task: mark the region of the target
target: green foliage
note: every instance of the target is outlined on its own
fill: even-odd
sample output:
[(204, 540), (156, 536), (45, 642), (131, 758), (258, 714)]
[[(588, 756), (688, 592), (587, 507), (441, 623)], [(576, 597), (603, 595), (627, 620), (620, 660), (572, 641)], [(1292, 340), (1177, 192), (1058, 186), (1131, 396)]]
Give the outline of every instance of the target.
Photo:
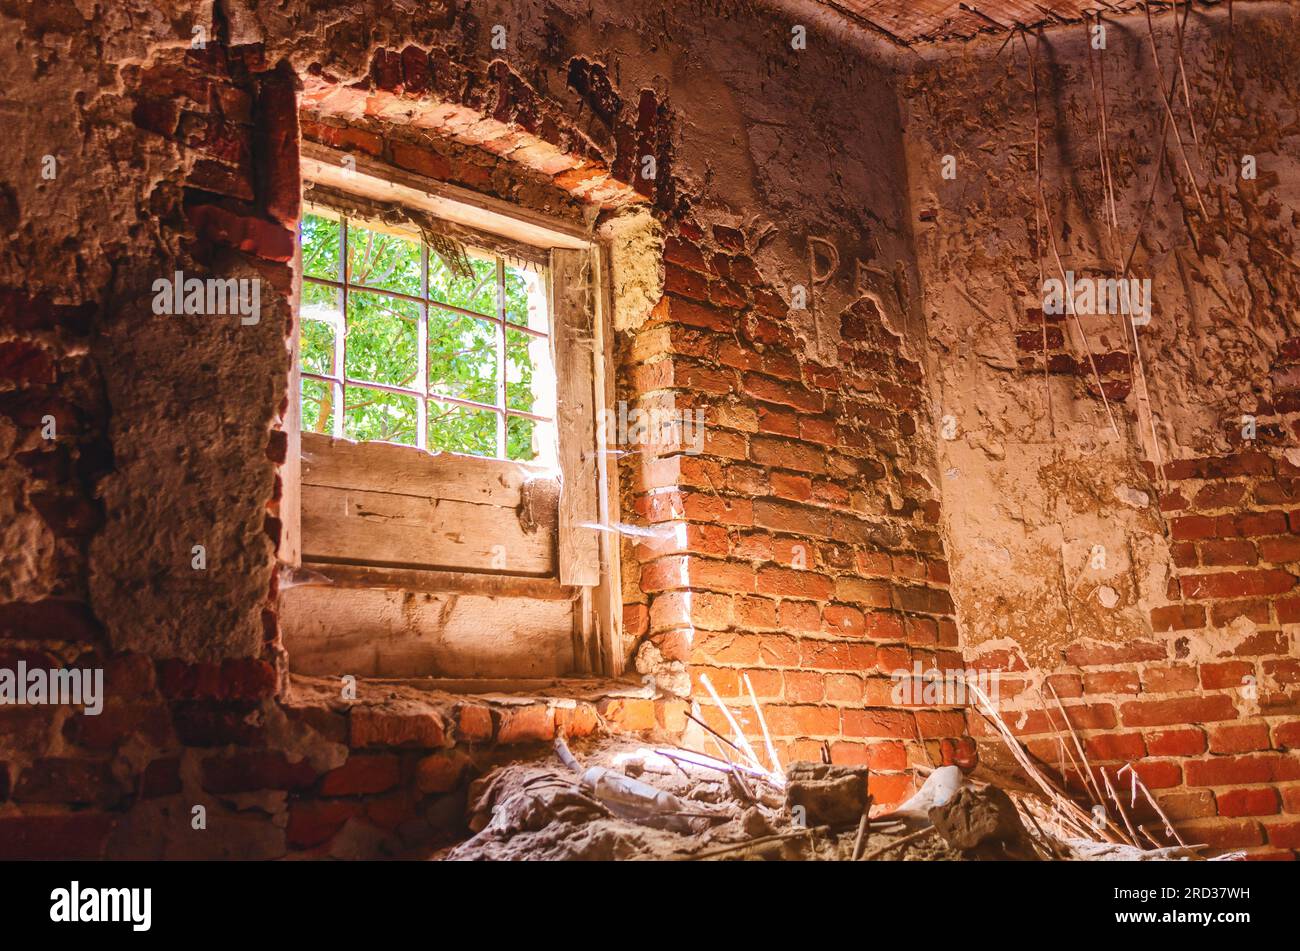
[[(508, 323), (528, 324), (527, 280), (521, 270), (505, 266), (503, 300), (498, 301), (497, 260), (471, 256), (474, 278), (455, 277), (435, 254), (430, 254), (428, 269), (428, 375), (427, 448), (495, 457), (499, 413), (438, 401), (438, 395), (501, 406), (499, 350), (505, 351), (505, 406), (515, 410), (534, 411), (534, 375), (545, 356), (548, 341), (493, 323), (437, 305), (442, 304), (494, 317), (503, 306)], [(420, 304), (351, 287), (348, 292), (346, 378), (418, 390)], [(421, 295), (421, 244), (369, 230), (350, 222), (348, 230), (348, 284), (399, 292), (416, 298)], [(417, 444), (417, 397), (360, 386), (345, 387), (342, 430), (348, 439)], [(323, 375), (336, 376), (334, 345), (340, 322), (340, 291), (304, 280), (300, 340), (303, 370)], [(310, 213), (303, 218), (301, 235), (304, 275), (340, 282), (340, 222)], [(332, 385), (304, 378), (302, 390), (303, 429), (329, 433), (335, 411)], [(507, 459), (535, 459), (534, 439), (540, 424), (518, 417), (506, 418)], [(544, 424), (539, 427), (549, 436), (554, 428)]]

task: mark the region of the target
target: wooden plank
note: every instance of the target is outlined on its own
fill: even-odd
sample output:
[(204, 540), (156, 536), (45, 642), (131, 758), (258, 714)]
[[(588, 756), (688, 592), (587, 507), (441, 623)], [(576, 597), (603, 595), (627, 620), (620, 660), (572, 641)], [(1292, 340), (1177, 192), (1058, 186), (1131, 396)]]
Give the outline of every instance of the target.
[(301, 260), (299, 248), (296, 252), (291, 304), (294, 327), (289, 346), (290, 368), (288, 378), (287, 411), (281, 421), (282, 430), (287, 434), (286, 458), (279, 470), (281, 482), (281, 495), (279, 503), (279, 517), (281, 521), (281, 534), (277, 557), (281, 563), (295, 568), (301, 564), (301, 474), (302, 461), (300, 347), (299, 337), (301, 290)]
[(583, 589), (560, 585), (554, 578), (541, 578), (428, 569), (408, 569), (348, 564), (308, 562), (303, 565), (303, 571), (294, 572), (287, 587), (305, 586), (380, 589), (397, 589), (422, 593), (461, 593), (494, 597), (510, 597), (552, 601), (574, 601)]
[(359, 563), (397, 567), (427, 567), (544, 576), (555, 575), (556, 563), (552, 533), (541, 528), (528, 532), (515, 511), (495, 505), (303, 484), (303, 559), (315, 561)]
[[(602, 525), (613, 526), (621, 523), (620, 497), (618, 487), (618, 446), (610, 442), (611, 434), (604, 423), (606, 411), (616, 407), (613, 340), (613, 296), (608, 247), (601, 245), (593, 249), (594, 285), (597, 290), (593, 340), (595, 359), (594, 387), (596, 410), (598, 512)], [(599, 663), (596, 670), (604, 675), (619, 676), (623, 672), (627, 650), (623, 640), (622, 621), (623, 605), (621, 559), (622, 536), (617, 531), (600, 532), (601, 578), (594, 602), (598, 631)]]
[(312, 485), (406, 495), (427, 498), (441, 498), (513, 509), (519, 507), (525, 484), (539, 480), (559, 486), (554, 473), (547, 468), (510, 461), (446, 453), (431, 453), (411, 447), (379, 442), (354, 442), (316, 433), (302, 433), (303, 482)]
[(572, 602), (449, 594), (414, 594), (402, 591), (371, 589), (292, 587), (281, 594), (281, 620), (285, 646), (295, 673), (320, 676), (395, 677), (431, 676), (465, 678), (551, 677), (572, 672)]
[(343, 152), (305, 140), (301, 145), (302, 174), (305, 179), (377, 200), (397, 203), (424, 210), (457, 224), (497, 233), (514, 240), (545, 248), (585, 249), (591, 239), (585, 226), (548, 217), (513, 204), (378, 162), (368, 156)]
[(561, 488), (559, 504), (559, 577), (562, 584), (596, 586), (600, 581), (595, 410), (593, 375), (593, 316), (592, 269), (589, 251), (551, 250), (550, 287), (550, 310), (557, 385), (556, 396)]

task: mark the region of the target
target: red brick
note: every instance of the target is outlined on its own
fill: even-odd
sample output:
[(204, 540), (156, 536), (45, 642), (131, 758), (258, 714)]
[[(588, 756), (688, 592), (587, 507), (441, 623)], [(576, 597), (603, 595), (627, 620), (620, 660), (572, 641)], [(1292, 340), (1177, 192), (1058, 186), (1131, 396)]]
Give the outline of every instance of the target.
[(317, 777), (316, 772), (305, 758), (291, 763), (284, 752), (267, 750), (240, 753), (225, 757), (215, 757), (204, 760), (202, 765), (203, 788), (209, 792), (226, 794), (270, 789), (281, 790), (299, 790), (311, 785)]
[(1214, 696), (1163, 700), (1133, 701), (1122, 704), (1120, 710), (1124, 723), (1129, 726), (1155, 726), (1199, 723), (1235, 719), (1238, 714), (1232, 699), (1226, 696)]
[(91, 860), (103, 858), (104, 845), (116, 821), (113, 815), (86, 812), (61, 815), (8, 816), (0, 818), (0, 860)]
[(1216, 799), (1219, 815), (1227, 817), (1237, 817), (1267, 815), (1276, 815), (1279, 811), (1278, 793), (1273, 788), (1256, 788), (1254, 789), (1236, 789), (1216, 794)]
[(1300, 850), (1300, 822), (1285, 821), (1287, 822), (1270, 823), (1265, 826), (1269, 844), (1279, 848), (1296, 850)]
[(416, 785), (422, 793), (444, 793), (456, 789), (459, 785), (468, 765), (468, 758), (463, 754), (454, 751), (433, 754), (420, 760), (416, 768)]
[(759, 569), (757, 576), (757, 591), (761, 594), (806, 598), (818, 600), (828, 600), (834, 592), (835, 586), (831, 578), (814, 572), (772, 567)]
[(902, 711), (878, 710), (856, 710), (846, 709), (843, 714), (843, 735), (850, 737), (905, 739), (916, 739), (916, 727), (912, 714)]
[(214, 205), (198, 205), (189, 207), (186, 213), (197, 236), (202, 240), (228, 245), (246, 253), (281, 263), (290, 261), (296, 252), (296, 234), (291, 231), (263, 219), (237, 215)]
[(1187, 781), (1190, 786), (1216, 786), (1279, 782), (1300, 779), (1300, 759), (1284, 754), (1262, 755), (1212, 758), (1208, 760), (1190, 761), (1186, 764)]
[(1092, 671), (1084, 674), (1083, 683), (1085, 693), (1094, 694), (1098, 693), (1135, 694), (1139, 691), (1138, 674), (1134, 671)]
[(503, 712), (500, 727), (497, 734), (497, 742), (502, 745), (531, 742), (551, 742), (555, 735), (555, 719), (554, 710), (547, 704), (531, 704), (523, 706), (512, 706)]
[(1133, 641), (1119, 645), (1076, 643), (1066, 648), (1065, 657), (1068, 663), (1074, 666), (1104, 666), (1149, 661), (1165, 660), (1167, 656), (1167, 648), (1162, 644), (1151, 642)]
[(1242, 661), (1232, 661), (1214, 664), (1202, 664), (1199, 669), (1200, 677), (1203, 688), (1208, 690), (1234, 688), (1241, 687), (1243, 683), (1243, 678), (1255, 676), (1255, 667), (1253, 663)]
[(76, 641), (96, 640), (101, 636), (102, 630), (92, 611), (86, 604), (71, 600), (51, 598), (38, 601), (19, 601), (0, 604), (0, 637), (40, 640), (46, 639)]
[(1141, 735), (1137, 733), (1107, 733), (1084, 738), (1083, 742), (1085, 751), (1092, 762), (1116, 761), (1129, 762), (1143, 758), (1147, 752)]
[(1205, 627), (1205, 608), (1198, 604), (1171, 604), (1161, 608), (1152, 608), (1151, 617), (1152, 630), (1160, 631), (1171, 630), (1189, 630)]
[(1143, 670), (1141, 675), (1144, 691), (1151, 693), (1172, 693), (1192, 691), (1198, 688), (1199, 682), (1197, 668), (1188, 665), (1184, 666), (1154, 667)]
[(1229, 754), (1251, 752), (1270, 749), (1269, 726), (1263, 723), (1257, 724), (1222, 724), (1211, 729), (1209, 751), (1218, 754)]
[(286, 836), (287, 843), (291, 848), (304, 849), (321, 845), (330, 840), (350, 818), (359, 815), (362, 809), (362, 803), (351, 801), (305, 800), (293, 803), (290, 808)]
[(1294, 588), (1295, 580), (1288, 572), (1275, 569), (1266, 569), (1254, 571), (1230, 572), (1189, 576), (1180, 579), (1180, 587), (1183, 597), (1191, 599), (1220, 598), (1230, 598), (1282, 594)]
[(1249, 848), (1263, 843), (1263, 836), (1260, 825), (1257, 821), (1249, 819), (1220, 819), (1212, 821), (1198, 821), (1186, 823), (1180, 830), (1183, 840), (1189, 842), (1202, 843), (1215, 850)]
[(1198, 729), (1186, 729), (1151, 732), (1146, 735), (1146, 743), (1149, 756), (1189, 756), (1203, 753), (1207, 747), (1204, 733)]
[(325, 774), (321, 788), (321, 794), (327, 796), (345, 796), (371, 794), (384, 792), (396, 785), (400, 778), (400, 763), (396, 756), (384, 754), (365, 756), (352, 755), (343, 765)]
[(392, 711), (374, 707), (356, 706), (350, 712), (350, 745), (354, 747), (381, 746), (439, 747), (446, 744), (447, 738), (445, 727), (441, 717), (432, 712)]

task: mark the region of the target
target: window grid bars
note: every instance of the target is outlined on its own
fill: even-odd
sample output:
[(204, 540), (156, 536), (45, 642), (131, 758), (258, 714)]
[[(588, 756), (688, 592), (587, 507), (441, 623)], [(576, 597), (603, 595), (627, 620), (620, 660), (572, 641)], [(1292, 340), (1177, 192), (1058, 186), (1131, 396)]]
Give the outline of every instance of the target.
[[(303, 275), (306, 282), (334, 288), (339, 294), (342, 322), (341, 331), (335, 334), (333, 360), (335, 374), (327, 375), (301, 370), (302, 377), (327, 383), (331, 386), (334, 406), (330, 430), (335, 438), (343, 438), (345, 386), (356, 386), (417, 398), (417, 447), (427, 451), (427, 415), (429, 400), (495, 413), (496, 417), (496, 458), (507, 459), (508, 418), (517, 417), (544, 423), (554, 422), (552, 418), (508, 407), (507, 334), (512, 329), (537, 338), (547, 338), (550, 334), (525, 325), (508, 322), (506, 313), (505, 264), (501, 255), (494, 255), (496, 274), (495, 289), (496, 315), (489, 315), (429, 299), (429, 248), (421, 241), (421, 295), (417, 297), (397, 291), (351, 283), (349, 253), (349, 219), (340, 215), (340, 234), (338, 267), (339, 281)], [(345, 373), (346, 343), (349, 328), (348, 296), (351, 289), (416, 303), (419, 307), (417, 373), (421, 386), (416, 389), (350, 378)], [(497, 375), (496, 406), (430, 392), (428, 374), (428, 319), (430, 306), (495, 324), (495, 352)]]

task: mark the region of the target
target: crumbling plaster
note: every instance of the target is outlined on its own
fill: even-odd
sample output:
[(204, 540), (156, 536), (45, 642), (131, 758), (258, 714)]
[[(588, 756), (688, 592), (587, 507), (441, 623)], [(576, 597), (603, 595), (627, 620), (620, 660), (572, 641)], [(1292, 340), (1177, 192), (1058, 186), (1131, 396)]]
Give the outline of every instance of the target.
[[(977, 651), (1019, 646), (1032, 667), (1059, 667), (1063, 648), (1088, 637), (1113, 643), (1149, 636), (1148, 611), (1164, 601), (1170, 562), (1168, 531), (1157, 505), (1163, 487), (1154, 474), (1149, 423), (1138, 412), (1137, 393), (1110, 401), (1119, 433), (1114, 432), (1096, 389), (1078, 326), (1065, 324), (1066, 348), (1082, 365), (1078, 375), (1043, 375), (1043, 355), (1017, 349), (1017, 331), (1030, 327), (1025, 310), (1041, 306), (1039, 262), (1035, 254), (1034, 96), (1025, 41), (1015, 36), (943, 48), (907, 62), (901, 92), (929, 349), (928, 372), (938, 426), (935, 430), (956, 599), (965, 643)], [(1184, 59), (1204, 156), (1191, 140), (1180, 101), (1180, 126), (1211, 220), (1201, 229), (1192, 213), (1196, 203), (1173, 135), (1160, 163), (1164, 106), (1157, 91), (1147, 20), (1137, 15), (1109, 21), (1104, 60), (1108, 126), (1118, 218), (1116, 238), (1106, 227), (1086, 26), (1028, 37), (1038, 62), (1043, 188), (1065, 268), (1097, 274), (1133, 241), (1157, 169), (1160, 178), (1134, 259), (1135, 276), (1152, 278), (1153, 318), (1139, 333), (1161, 461), (1240, 450), (1240, 417), (1268, 406), (1276, 389), (1269, 372), (1280, 343), (1293, 335), (1300, 269), (1288, 264), (1300, 200), (1300, 92), (1294, 8), (1280, 3), (1239, 8), (1230, 39), (1226, 10), (1195, 11), (1186, 30)], [(1126, 350), (1117, 316), (1081, 320), (1095, 354)], [(1168, 13), (1154, 27), (1166, 78), (1174, 70), (1176, 41)], [(1247, 182), (1238, 173), (1243, 155), (1256, 155), (1260, 177)], [(1039, 254), (1047, 278), (1058, 273), (1045, 232)], [(1232, 52), (1232, 80), (1219, 85), (1226, 49)], [(1244, 620), (1224, 636), (1234, 642), (1255, 626)], [(943, 156), (955, 157), (956, 178), (942, 178)], [(1095, 546), (1104, 548), (1104, 567), (1093, 567)], [(1208, 121), (1221, 97), (1213, 134)]]
[[(365, 76), (375, 51), (414, 45), (455, 49), (473, 73), (500, 59), (541, 94), (558, 100), (600, 148), (610, 148), (609, 131), (566, 83), (567, 64), (577, 54), (605, 64), (623, 102), (634, 103), (641, 88), (657, 89), (672, 111), (676, 214), (689, 207), (701, 224), (716, 221), (743, 228), (765, 276), (784, 289), (810, 284), (807, 235), (833, 243), (842, 264), (814, 293), (809, 313), (794, 314), (809, 352), (832, 356), (840, 311), (857, 296), (853, 264), (858, 259), (912, 284), (896, 104), (884, 75), (841, 36), (812, 31), (806, 49), (791, 49), (790, 25), (754, 3), (720, 0), (650, 8), (574, 2), (472, 3), (256, 4), (242, 0), (157, 5), (135, 1), (110, 5), (64, 2), (0, 7), (5, 24), (0, 66), (11, 145), (0, 159), (0, 283), (48, 293), (60, 303), (89, 303), (97, 309), (88, 350), (102, 381), (113, 470), (97, 485), (105, 522), (93, 538), (84, 570), (93, 606), (115, 647), (192, 660), (255, 654), (262, 636), (261, 608), (273, 571), (273, 544), (262, 530), (265, 504), (274, 491), (275, 466), (263, 457), (266, 437), (286, 396), (285, 307), (271, 300), (256, 327), (152, 315), (149, 287), (157, 277), (193, 267), (180, 185), (193, 159), (172, 143), (135, 127), (131, 114), (148, 68), (178, 63), (195, 38), (261, 45), (267, 70), (286, 60), (299, 77), (315, 72), (345, 83)], [(51, 572), (50, 544), (27, 512), (15, 512), (5, 531), (19, 551), (35, 540), (36, 560), (6, 558), (3, 588), (20, 597), (40, 592)], [(224, 276), (245, 276), (253, 266), (232, 253), (203, 263)], [(507, 27), (507, 51), (489, 49), (490, 27)], [(39, 175), (43, 155), (56, 156), (59, 176), (50, 182)], [(207, 571), (190, 570), (192, 545), (208, 550)], [(881, 299), (907, 301), (911, 293), (889, 287)]]

